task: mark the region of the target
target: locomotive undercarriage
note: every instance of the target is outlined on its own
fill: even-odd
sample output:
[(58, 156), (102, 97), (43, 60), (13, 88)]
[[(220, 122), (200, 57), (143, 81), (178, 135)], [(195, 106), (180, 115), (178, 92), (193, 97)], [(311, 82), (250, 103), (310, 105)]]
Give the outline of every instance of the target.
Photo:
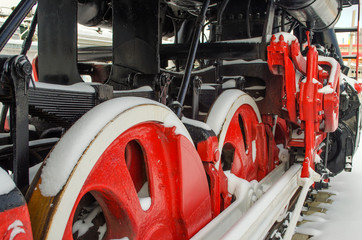
[[(179, 0), (157, 1), (125, 0), (121, 1), (75, 0), (48, 1), (39, 0), (33, 25), (38, 25), (38, 56), (31, 64), (25, 56), (25, 48), (19, 56), (1, 56), (1, 80), (0, 99), (3, 104), (0, 126), (0, 167), (12, 176), (17, 188), (0, 191), (0, 215), (7, 219), (0, 226), (0, 232), (7, 240), (12, 234), (27, 239), (215, 239), (273, 239), (275, 226), (287, 219), (289, 224), (283, 233), (283, 240), (291, 238), (306, 195), (311, 186), (315, 188), (325, 187), (331, 176), (352, 168), (352, 158), (359, 141), (361, 88), (358, 82), (339, 73), (348, 71), (342, 60), (333, 29), (343, 7), (358, 2), (350, 1), (268, 1), (204, 0)], [(77, 24), (113, 28), (113, 46), (77, 47)], [(1, 29), (1, 47), (37, 1), (23, 0)], [(87, 75), (93, 80), (85, 84), (81, 77)], [(161, 40), (174, 39), (168, 45)]]

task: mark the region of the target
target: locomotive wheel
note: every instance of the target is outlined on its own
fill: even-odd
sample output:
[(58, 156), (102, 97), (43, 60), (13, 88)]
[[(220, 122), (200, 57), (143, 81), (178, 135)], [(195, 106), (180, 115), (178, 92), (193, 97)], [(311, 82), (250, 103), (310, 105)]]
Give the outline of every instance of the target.
[(229, 90), (221, 94), (214, 104), (207, 118), (207, 123), (215, 132), (218, 137), (219, 143), (219, 149), (222, 149), (221, 159), (221, 163), (224, 171), (229, 170), (237, 176), (248, 181), (263, 178), (266, 174), (265, 166), (266, 154), (266, 137), (262, 127), (260, 114), (255, 102), (250, 96), (243, 92), (238, 90)]
[[(192, 236), (211, 219), (211, 206), (207, 180), (201, 161), (191, 141), (188, 133), (180, 121), (169, 109), (152, 101), (138, 98), (122, 98), (108, 101), (96, 107), (80, 119), (64, 136), (55, 147), (50, 154), (28, 193), (28, 200), (33, 231), (35, 239), (73, 239), (74, 224), (78, 219), (77, 215), (85, 199), (91, 195), (98, 203), (104, 215), (107, 229), (103, 239), (117, 239), (125, 237), (132, 239), (184, 239)], [(64, 172), (68, 165), (72, 166), (62, 185)], [(147, 185), (149, 190), (144, 191), (143, 185)], [(100, 211), (96, 206), (95, 214)], [(97, 234), (93, 239), (99, 239)], [(75, 144), (75, 140), (82, 141)]]

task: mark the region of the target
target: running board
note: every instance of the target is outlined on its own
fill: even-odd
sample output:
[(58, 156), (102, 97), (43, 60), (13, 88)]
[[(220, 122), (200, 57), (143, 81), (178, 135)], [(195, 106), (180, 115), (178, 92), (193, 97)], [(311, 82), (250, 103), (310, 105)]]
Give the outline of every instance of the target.
[[(298, 164), (291, 166), (286, 172), (287, 163), (283, 163), (275, 169), (258, 184), (262, 186), (263, 195), (247, 210), (245, 210), (245, 203), (242, 199), (238, 199), (196, 234), (192, 239), (241, 239), (250, 240), (255, 239), (259, 240), (264, 238), (277, 219), (279, 219), (285, 213), (291, 199), (301, 185), (303, 189), (299, 197), (297, 205), (293, 214), (293, 218), (299, 216), (305, 198), (309, 188), (314, 180), (300, 178), (302, 166)], [(294, 220), (287, 229), (295, 228)], [(289, 230), (288, 235), (291, 234)]]

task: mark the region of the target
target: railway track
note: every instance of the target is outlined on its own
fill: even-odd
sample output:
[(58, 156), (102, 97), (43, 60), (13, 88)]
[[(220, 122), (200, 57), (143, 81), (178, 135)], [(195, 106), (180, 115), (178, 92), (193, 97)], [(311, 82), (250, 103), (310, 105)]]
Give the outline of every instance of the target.
[(328, 206), (333, 205), (333, 197), (335, 194), (330, 192), (327, 190), (320, 191), (314, 191), (309, 194), (304, 204), (304, 207), (302, 211), (301, 216), (297, 224), (296, 232), (291, 240), (305, 240), (309, 239), (314, 236), (317, 232), (313, 229), (309, 229), (306, 225), (317, 222), (325, 221), (323, 217), (328, 212)]

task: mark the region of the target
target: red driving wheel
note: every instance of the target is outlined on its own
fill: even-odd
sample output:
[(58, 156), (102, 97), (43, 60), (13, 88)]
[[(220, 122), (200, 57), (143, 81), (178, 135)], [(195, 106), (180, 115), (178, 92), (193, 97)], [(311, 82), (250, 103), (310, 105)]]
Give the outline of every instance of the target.
[[(254, 111), (250, 105), (244, 104), (238, 108), (231, 120), (226, 135), (222, 152), (222, 159), (224, 167), (224, 170), (231, 170), (232, 173), (239, 177), (249, 181), (257, 179), (257, 174), (258, 166), (256, 161), (257, 153), (256, 146), (257, 148), (256, 137), (256, 127), (258, 123), (258, 119)], [(230, 165), (232, 166), (225, 166)]]
[(219, 149), (221, 149), (221, 164), (224, 171), (231, 170), (231, 172), (238, 177), (248, 181), (255, 180), (261, 180), (270, 170), (267, 152), (267, 148), (265, 127), (261, 121), (261, 118), (255, 102), (249, 95), (239, 90), (227, 90), (220, 95), (211, 109), (207, 119), (207, 123), (215, 132), (218, 137), (219, 143)]
[[(104, 234), (102, 239), (188, 239), (198, 231), (211, 220), (211, 203), (207, 180), (200, 158), (183, 125), (171, 111), (163, 106), (142, 104), (141, 106), (134, 107), (118, 115), (107, 124), (85, 148), (62, 190), (54, 196), (45, 196), (39, 187), (43, 179), (40, 177), (32, 188), (29, 203), (30, 213), (32, 220), (34, 235), (42, 239), (74, 239), (81, 235), (79, 239), (99, 239), (100, 233)], [(81, 221), (89, 227), (97, 224), (82, 220), (81, 209), (88, 207), (85, 203), (89, 196), (97, 201), (99, 205), (98, 209), (104, 216), (105, 226), (100, 225), (101, 230), (86, 233), (79, 234), (79, 227), (75, 229), (76, 222)], [(71, 144), (64, 141), (55, 147), (62, 148)], [(74, 131), (69, 131), (70, 137)]]

